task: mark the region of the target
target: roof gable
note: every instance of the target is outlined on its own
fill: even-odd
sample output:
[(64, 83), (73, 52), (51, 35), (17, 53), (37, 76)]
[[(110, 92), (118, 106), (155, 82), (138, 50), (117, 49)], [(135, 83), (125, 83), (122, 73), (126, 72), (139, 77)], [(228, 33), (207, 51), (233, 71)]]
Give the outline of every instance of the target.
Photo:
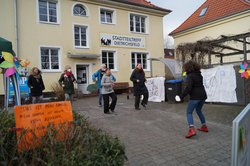
[[(174, 35), (175, 34), (189, 29), (198, 26), (214, 21), (230, 16), (240, 13), (244, 11), (250, 10), (250, 0), (208, 0), (202, 4), (193, 14), (176, 29), (170, 33), (170, 35)], [(207, 9), (204, 15), (200, 15), (203, 9), (203, 12), (206, 7)]]
[(151, 3), (150, 1), (146, 0), (112, 0), (110, 1), (115, 1), (117, 2), (130, 4), (143, 7), (147, 8), (151, 8), (152, 9), (161, 11), (170, 13), (171, 11), (171, 10), (163, 8), (162, 8)]

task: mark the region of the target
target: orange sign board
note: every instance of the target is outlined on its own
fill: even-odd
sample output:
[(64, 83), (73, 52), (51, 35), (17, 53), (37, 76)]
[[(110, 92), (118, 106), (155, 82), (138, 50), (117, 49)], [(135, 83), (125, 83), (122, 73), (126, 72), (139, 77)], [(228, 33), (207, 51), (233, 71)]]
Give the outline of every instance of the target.
[(18, 145), (19, 150), (21, 150), (33, 148), (39, 145), (39, 138), (43, 136), (46, 132), (46, 128), (50, 125), (57, 126), (60, 124), (63, 124), (68, 123), (73, 121), (73, 117), (71, 105), (69, 101), (64, 101), (66, 102), (54, 102), (50, 103), (36, 104), (17, 106), (16, 105), (14, 109), (15, 115), (16, 128), (21, 129), (23, 129), (23, 131), (17, 131)]

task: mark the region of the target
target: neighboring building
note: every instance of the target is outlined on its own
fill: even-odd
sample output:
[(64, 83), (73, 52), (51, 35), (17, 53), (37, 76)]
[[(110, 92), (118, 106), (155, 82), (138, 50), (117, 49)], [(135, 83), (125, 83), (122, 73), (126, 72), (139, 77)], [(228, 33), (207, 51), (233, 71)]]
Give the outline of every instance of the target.
[[(68, 64), (72, 66), (73, 71), (77, 78), (78, 88), (82, 93), (87, 93), (86, 89), (87, 85), (92, 83), (91, 75), (104, 63), (110, 68), (119, 82), (130, 82), (129, 78), (132, 70), (137, 63), (142, 63), (148, 77), (150, 73), (150, 67), (148, 58), (164, 56), (163, 21), (163, 17), (172, 11), (158, 7), (145, 0), (0, 0), (0, 17), (1, 23), (0, 36), (13, 42), (13, 48), (17, 54), (23, 59), (27, 59), (31, 61), (30, 67), (36, 66), (42, 69), (43, 77), (45, 81), (46, 91), (50, 91), (52, 84), (58, 81), (60, 74), (64, 71), (64, 66)], [(164, 65), (159, 63), (153, 65), (153, 75), (164, 76)], [(2, 87), (2, 76), (0, 76), (0, 87)], [(2, 88), (0, 93), (3, 94)]]
[[(169, 34), (174, 37), (175, 43), (175, 47), (182, 43), (195, 42), (202, 39), (206, 38), (211, 39), (216, 39), (222, 35), (228, 36), (231, 35), (235, 35), (250, 32), (250, 0), (208, 0), (203, 4), (185, 21), (176, 29)], [(243, 60), (243, 54), (235, 56), (227, 57), (224, 58), (224, 63), (238, 61)], [(232, 42), (228, 44), (234, 46), (232, 47), (242, 50), (243, 44), (239, 43)], [(219, 63), (221, 59), (212, 57), (212, 63)], [(249, 60), (249, 53), (248, 58)]]

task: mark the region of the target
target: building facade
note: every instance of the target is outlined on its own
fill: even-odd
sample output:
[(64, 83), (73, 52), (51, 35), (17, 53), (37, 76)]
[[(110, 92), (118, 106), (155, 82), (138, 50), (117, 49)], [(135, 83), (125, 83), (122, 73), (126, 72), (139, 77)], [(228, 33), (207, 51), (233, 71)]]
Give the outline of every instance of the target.
[[(249, 28), (250, 20), (250, 0), (208, 0), (203, 4), (186, 20), (177, 28), (169, 34), (174, 37), (175, 43), (175, 48), (180, 44), (184, 43), (195, 42), (204, 39), (219, 39), (222, 35), (227, 36), (236, 35), (250, 32), (250, 26)], [(238, 61), (242, 61), (244, 57), (242, 53), (238, 55), (225, 57), (223, 62), (226, 63)], [(227, 45), (240, 50), (243, 50), (243, 43), (238, 43), (232, 42)], [(220, 59), (213, 56), (212, 59), (212, 64), (220, 63)], [(250, 56), (248, 53), (248, 60)]]
[[(57, 82), (66, 65), (71, 65), (74, 73), (77, 78), (77, 89), (83, 93), (88, 93), (86, 89), (88, 85), (92, 83), (92, 74), (99, 69), (101, 64), (104, 63), (111, 69), (118, 82), (129, 82), (130, 74), (137, 63), (142, 63), (148, 77), (151, 69), (148, 58), (153, 57), (164, 57), (163, 21), (163, 17), (172, 11), (163, 9), (143, 0), (79, 0), (0, 0), (0, 17), (1, 23), (0, 36), (12, 41), (14, 50), (19, 57), (23, 59), (27, 59), (31, 62), (30, 67), (37, 66), (42, 70), (46, 88), (46, 91), (50, 91), (53, 83)], [(164, 76), (164, 65), (158, 63), (153, 65), (153, 74), (159, 76)], [(0, 85), (2, 88), (2, 81), (0, 81)], [(3, 93), (1, 87), (1, 94)]]

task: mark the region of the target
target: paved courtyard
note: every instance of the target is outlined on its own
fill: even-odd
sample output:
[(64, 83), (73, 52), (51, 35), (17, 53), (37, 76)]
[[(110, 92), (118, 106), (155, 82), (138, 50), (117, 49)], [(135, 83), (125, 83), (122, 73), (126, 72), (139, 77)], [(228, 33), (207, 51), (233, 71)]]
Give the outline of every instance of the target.
[[(79, 112), (89, 118), (93, 125), (115, 136), (119, 137), (121, 141), (125, 144), (128, 161), (126, 161), (125, 165), (130, 166), (155, 166), (159, 165), (166, 166), (206, 166), (210, 165), (215, 166), (229, 166), (231, 163), (231, 145), (232, 121), (244, 107), (239, 106), (219, 105), (206, 104), (204, 107), (204, 111), (209, 129), (209, 133), (204, 133), (197, 131), (197, 135), (191, 139), (186, 139), (185, 136), (188, 130), (185, 115), (186, 103), (173, 104), (166, 102), (157, 103), (149, 102), (147, 109), (138, 110), (134, 110), (134, 99), (131, 94), (129, 100), (127, 100), (125, 95), (118, 95), (118, 101), (115, 114), (107, 115), (103, 113), (103, 109), (97, 106), (97, 97), (93, 97), (80, 99), (73, 104), (74, 110)], [(200, 127), (200, 124), (196, 114), (194, 114), (196, 127)]]

